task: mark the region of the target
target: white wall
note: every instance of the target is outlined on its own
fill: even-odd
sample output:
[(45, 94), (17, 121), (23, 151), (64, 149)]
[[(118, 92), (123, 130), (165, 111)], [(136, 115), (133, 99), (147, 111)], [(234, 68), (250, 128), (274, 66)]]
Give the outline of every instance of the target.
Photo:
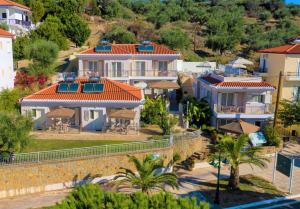
[(6, 37), (1, 37), (0, 35), (0, 91), (4, 89), (9, 89), (14, 87), (14, 78), (15, 76), (13, 62), (12, 40), (13, 39)]

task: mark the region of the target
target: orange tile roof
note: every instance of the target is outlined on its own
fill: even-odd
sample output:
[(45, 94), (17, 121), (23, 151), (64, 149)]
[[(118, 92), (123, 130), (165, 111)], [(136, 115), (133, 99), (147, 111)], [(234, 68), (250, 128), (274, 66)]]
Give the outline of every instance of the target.
[(0, 0), (0, 6), (15, 6), (23, 9), (30, 10), (32, 9), (28, 7), (21, 4), (19, 4), (15, 2), (8, 0)]
[(9, 37), (13, 38), (11, 37), (15, 36), (11, 33), (7, 31), (0, 28), (0, 36)]
[(266, 88), (273, 88), (275, 87), (268, 83), (263, 81), (259, 82), (235, 82), (221, 81), (217, 79), (210, 76), (204, 76), (206, 77), (202, 77), (201, 79), (206, 81), (214, 86), (218, 87), (237, 88), (261, 88), (259, 87)]
[(136, 48), (140, 45), (138, 44), (112, 44), (112, 51), (110, 52), (97, 52), (96, 53), (95, 48), (88, 49), (80, 53), (81, 54), (164, 54), (168, 55), (168, 54), (172, 55), (176, 55), (179, 54), (179, 53), (166, 47), (152, 42), (151, 45), (155, 46), (154, 47), (154, 51), (152, 52), (139, 52)]
[(264, 53), (268, 53), (285, 54), (300, 54), (300, 44), (298, 43), (294, 43), (296, 44), (289, 44), (276, 47), (269, 48), (260, 50), (257, 52)]
[(141, 89), (127, 84), (111, 80), (103, 78), (98, 82), (104, 84), (104, 91), (101, 93), (82, 93), (84, 83), (89, 81), (86, 79), (78, 79), (76, 82), (80, 84), (78, 89), (76, 93), (58, 93), (57, 90), (59, 83), (54, 84), (31, 95), (24, 97), (23, 100), (46, 100), (44, 101), (51, 100), (73, 100), (96, 101), (100, 101), (98, 100), (107, 101), (133, 101), (131, 102), (140, 101), (142, 97)]

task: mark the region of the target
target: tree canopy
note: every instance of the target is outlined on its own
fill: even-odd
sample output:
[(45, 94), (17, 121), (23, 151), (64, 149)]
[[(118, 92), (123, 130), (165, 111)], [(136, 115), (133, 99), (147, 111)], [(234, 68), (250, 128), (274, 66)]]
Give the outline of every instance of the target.
[(2, 155), (6, 153), (20, 152), (30, 141), (30, 132), (32, 128), (32, 123), (31, 118), (15, 113), (0, 112), (0, 152)]
[(180, 198), (182, 197), (175, 198), (172, 194), (168, 193), (159, 193), (149, 196), (141, 192), (129, 194), (110, 192), (106, 192), (101, 189), (99, 185), (88, 184), (83, 186), (78, 187), (73, 191), (70, 194), (67, 198), (60, 203), (55, 206), (49, 208), (52, 209), (82, 209), (86, 208), (93, 209), (125, 209), (129, 208), (150, 209), (164, 209), (168, 208), (177, 209), (209, 209), (208, 203), (204, 202), (197, 203), (196, 198)]
[(300, 124), (300, 101), (292, 102), (287, 100), (283, 100), (280, 104), (279, 115), (281, 122), (284, 126), (284, 127), (288, 127), (292, 125), (296, 125)]

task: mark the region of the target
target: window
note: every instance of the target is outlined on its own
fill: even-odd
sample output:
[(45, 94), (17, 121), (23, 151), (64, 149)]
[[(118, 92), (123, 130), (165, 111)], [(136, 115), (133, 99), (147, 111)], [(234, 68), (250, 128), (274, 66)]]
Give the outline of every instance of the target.
[(7, 18), (7, 14), (6, 13), (2, 13), (2, 19), (6, 19)]
[(265, 73), (268, 71), (267, 60), (268, 56), (266, 53), (264, 56), (263, 54), (260, 60), (260, 72)]
[(168, 69), (168, 62), (166, 61), (159, 61), (159, 71), (167, 71)]
[(90, 119), (94, 120), (95, 117), (94, 110), (90, 110)]
[(112, 77), (121, 77), (122, 75), (122, 63), (120, 62), (112, 62)]
[(89, 71), (97, 71), (97, 61), (89, 61)]
[(250, 102), (254, 102), (263, 103), (265, 102), (265, 95), (252, 95), (251, 100), (250, 98)]
[(300, 101), (300, 86), (296, 86), (298, 87), (294, 87), (293, 90), (293, 100), (296, 101)]
[(37, 110), (36, 109), (32, 109), (31, 113), (32, 115), (32, 117), (36, 118), (37, 116)]
[(137, 61), (136, 64), (137, 76), (145, 76), (146, 67), (146, 63), (143, 61)]
[(234, 94), (232, 93), (222, 93), (221, 105), (226, 106), (233, 106), (234, 104)]
[(296, 73), (297, 76), (300, 76), (300, 61), (298, 61), (298, 63)]

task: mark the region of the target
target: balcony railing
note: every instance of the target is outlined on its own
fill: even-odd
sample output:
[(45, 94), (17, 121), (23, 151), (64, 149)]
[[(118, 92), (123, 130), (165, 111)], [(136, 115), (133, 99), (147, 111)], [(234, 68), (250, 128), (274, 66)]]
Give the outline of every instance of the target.
[[(24, 27), (29, 28), (31, 27), (31, 23), (30, 21), (26, 21), (14, 19), (9, 19), (8, 22), (9, 25), (20, 25)], [(7, 19), (0, 19), (0, 23), (7, 23)]]
[(252, 114), (256, 115), (261, 114), (272, 114), (273, 112), (273, 106), (269, 104), (263, 104), (259, 105), (247, 104), (244, 106), (229, 106), (219, 105), (215, 104), (214, 109), (214, 111), (218, 113), (231, 114), (243, 113), (244, 114)]
[(300, 72), (286, 72), (285, 75), (286, 80), (291, 81), (300, 81)]
[[(107, 75), (104, 73), (96, 72), (99, 76), (103, 77), (120, 78), (125, 77), (123, 78), (130, 77), (176, 77), (177, 75), (177, 71), (175, 70), (166, 71), (150, 70), (140, 71), (142, 70), (128, 70), (116, 71), (110, 70), (108, 74)], [(87, 77), (89, 75), (91, 71), (88, 70), (84, 72)]]

